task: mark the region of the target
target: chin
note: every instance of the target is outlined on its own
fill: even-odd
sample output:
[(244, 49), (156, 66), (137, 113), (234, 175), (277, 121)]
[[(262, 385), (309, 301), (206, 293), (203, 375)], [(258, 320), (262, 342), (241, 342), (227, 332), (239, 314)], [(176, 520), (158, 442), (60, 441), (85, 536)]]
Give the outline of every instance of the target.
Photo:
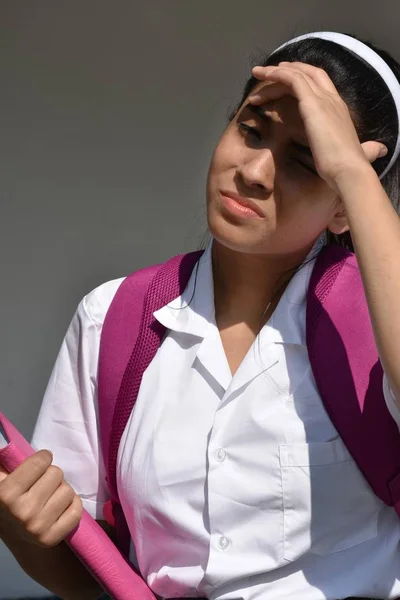
[(264, 254), (268, 247), (268, 236), (265, 230), (265, 223), (262, 231), (253, 224), (232, 220), (232, 221), (215, 211), (210, 211), (207, 217), (209, 230), (214, 240), (223, 246), (235, 252), (242, 252), (248, 254)]

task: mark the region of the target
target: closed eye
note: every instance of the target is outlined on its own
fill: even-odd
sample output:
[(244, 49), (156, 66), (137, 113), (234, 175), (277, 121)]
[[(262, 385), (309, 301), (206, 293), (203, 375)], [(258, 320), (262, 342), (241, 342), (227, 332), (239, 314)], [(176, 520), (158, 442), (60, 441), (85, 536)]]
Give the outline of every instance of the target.
[(317, 171), (314, 170), (311, 166), (304, 163), (300, 161), (295, 161), (299, 164), (304, 168), (306, 169), (315, 175), (318, 175)]
[(241, 132), (248, 134), (249, 136), (261, 141), (262, 137), (260, 131), (255, 127), (250, 126), (242, 122), (238, 123), (238, 127), (243, 131)]

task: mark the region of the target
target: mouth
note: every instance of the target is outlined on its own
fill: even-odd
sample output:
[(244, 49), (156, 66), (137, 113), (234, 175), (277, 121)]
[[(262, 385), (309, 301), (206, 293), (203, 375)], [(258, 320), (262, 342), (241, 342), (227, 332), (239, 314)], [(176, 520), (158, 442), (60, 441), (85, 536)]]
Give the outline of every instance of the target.
[(257, 203), (249, 199), (241, 197), (237, 193), (225, 190), (220, 190), (220, 198), (223, 205), (228, 211), (244, 218), (266, 218), (263, 212), (257, 204)]

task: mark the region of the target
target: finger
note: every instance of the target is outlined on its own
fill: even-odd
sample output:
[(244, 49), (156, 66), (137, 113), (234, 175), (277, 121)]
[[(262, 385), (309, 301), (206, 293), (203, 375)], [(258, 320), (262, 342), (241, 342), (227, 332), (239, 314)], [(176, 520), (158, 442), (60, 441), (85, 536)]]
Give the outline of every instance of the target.
[(271, 73), (272, 73), (280, 67), (276, 66), (265, 66), (267, 67), (260, 66), (256, 66), (252, 68), (252, 76), (261, 81), (262, 81), (269, 77)]
[(318, 92), (321, 86), (308, 75), (304, 70), (297, 69), (292, 65), (295, 63), (287, 63), (286, 66), (281, 66), (282, 62), (279, 66), (254, 67), (253, 73), (259, 80), (280, 81), (292, 81), (294, 77), (306, 79), (310, 87), (314, 92)]
[(59, 519), (72, 503), (76, 494), (72, 488), (64, 481), (51, 496), (39, 512), (38, 511), (32, 520), (35, 526), (40, 530), (48, 529), (53, 526), (55, 522)]
[(308, 76), (299, 72), (283, 68), (280, 69), (271, 73), (268, 78), (275, 83), (285, 86), (287, 88), (285, 93), (280, 92), (272, 90), (272, 86), (267, 85), (260, 90), (249, 95), (248, 99), (253, 104), (261, 104), (269, 99), (275, 99), (284, 95), (291, 95), (299, 100), (304, 99), (312, 94), (316, 95)]
[(11, 473), (7, 476), (7, 489), (8, 487), (7, 497), (16, 498), (27, 492), (42, 476), (51, 464), (53, 457), (51, 452), (47, 450), (41, 450), (25, 460)]
[(273, 82), (264, 86), (258, 90), (251, 93), (248, 97), (248, 101), (252, 104), (263, 104), (273, 100), (276, 100), (286, 95), (291, 95), (291, 92), (287, 85), (281, 83)]
[(45, 472), (32, 486), (24, 496), (24, 503), (34, 505), (40, 511), (47, 503), (51, 497), (62, 484), (64, 476), (63, 471), (58, 467), (54, 465), (50, 465)]
[(37, 543), (42, 546), (48, 547), (52, 547), (58, 544), (66, 538), (77, 526), (81, 520), (83, 511), (82, 502), (79, 496), (75, 494), (73, 501), (56, 522), (48, 529), (40, 534), (37, 540)]
[(279, 64), (286, 67), (291, 65), (300, 71), (306, 73), (310, 77), (323, 89), (329, 92), (334, 93), (338, 93), (336, 88), (333, 82), (325, 70), (322, 69), (309, 64), (297, 61), (289, 62), (284, 61)]
[(291, 85), (297, 81), (306, 81), (310, 86), (314, 83), (312, 79), (305, 71), (301, 71), (290, 66), (282, 66), (272, 67), (268, 66), (266, 67), (254, 67), (252, 71), (255, 76), (260, 80), (279, 81)]

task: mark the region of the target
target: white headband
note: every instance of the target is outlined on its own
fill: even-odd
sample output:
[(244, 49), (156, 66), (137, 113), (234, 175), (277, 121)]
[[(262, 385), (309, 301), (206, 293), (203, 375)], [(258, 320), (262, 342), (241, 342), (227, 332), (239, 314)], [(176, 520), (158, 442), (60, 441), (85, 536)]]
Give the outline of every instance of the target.
[(395, 162), (400, 153), (400, 84), (392, 70), (388, 65), (377, 53), (364, 43), (350, 36), (341, 33), (325, 31), (326, 32), (315, 32), (302, 35), (294, 38), (283, 44), (273, 51), (272, 55), (288, 45), (301, 40), (309, 38), (320, 38), (329, 40), (347, 48), (362, 58), (376, 70), (385, 82), (393, 98), (396, 107), (398, 119), (398, 134), (396, 146), (391, 159), (385, 170), (379, 177), (381, 180), (391, 168)]

